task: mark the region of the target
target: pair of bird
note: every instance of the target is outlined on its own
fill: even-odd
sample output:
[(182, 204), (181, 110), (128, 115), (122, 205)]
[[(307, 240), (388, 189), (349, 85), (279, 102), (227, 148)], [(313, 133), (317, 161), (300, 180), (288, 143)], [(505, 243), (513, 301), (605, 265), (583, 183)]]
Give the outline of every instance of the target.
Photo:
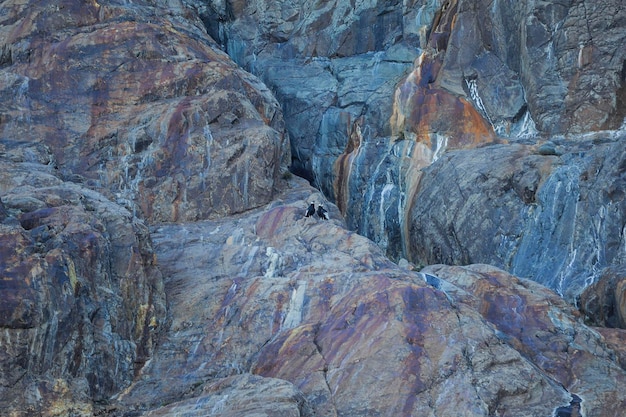
[(315, 206), (315, 205), (312, 201), (306, 210), (305, 217), (313, 217), (316, 212), (318, 216), (318, 217), (324, 220), (329, 220), (329, 216), (327, 210), (323, 208), (323, 204), (319, 204), (316, 211)]

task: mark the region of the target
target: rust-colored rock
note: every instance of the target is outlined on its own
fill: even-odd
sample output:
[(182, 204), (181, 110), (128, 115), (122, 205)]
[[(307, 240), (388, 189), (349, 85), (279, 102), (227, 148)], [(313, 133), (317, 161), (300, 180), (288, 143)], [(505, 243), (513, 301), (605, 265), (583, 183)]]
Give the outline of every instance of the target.
[[(518, 416), (554, 415), (557, 409), (566, 410), (581, 406), (574, 395), (581, 397), (586, 415), (613, 415), (624, 403), (624, 395), (615, 389), (626, 377), (605, 341), (582, 323), (580, 315), (557, 295), (535, 283), (515, 278), (496, 268), (478, 265), (464, 268), (433, 267), (419, 274), (390, 263), (370, 241), (345, 229), (336, 218), (338, 210), (330, 203), (331, 221), (303, 217), (308, 201), (323, 201), (318, 192), (293, 180), (277, 202), (241, 217), (183, 225), (164, 225), (154, 228), (155, 247), (166, 277), (166, 290), (170, 297), (172, 324), (152, 360), (132, 386), (113, 403), (118, 410), (158, 414), (179, 411), (202, 413), (218, 400), (205, 394), (223, 378), (246, 378), (248, 373), (289, 381), (307, 402), (300, 415), (358, 416), (390, 413), (394, 415), (456, 415), (461, 405), (468, 416), (505, 415), (510, 412)], [(224, 404), (245, 403), (258, 399), (241, 387), (231, 391)], [(271, 383), (261, 379), (255, 382), (262, 391)], [(274, 407), (272, 398), (265, 399), (262, 407)], [(611, 378), (605, 378), (605, 369), (610, 369)], [(158, 401), (172, 404), (162, 408)]]
[(11, 58), (1, 68), (0, 89), (2, 117), (0, 123), (3, 138), (47, 144), (59, 168), (65, 175), (78, 175), (92, 187), (97, 187), (139, 216), (155, 222), (192, 220), (244, 211), (270, 201), (275, 183), (289, 161), (279, 106), (266, 87), (253, 76), (240, 69), (207, 37), (200, 22), (181, 3), (162, 14), (157, 7), (142, 3), (123, 6), (104, 3), (46, 2), (18, 3), (6, 0), (1, 6), (9, 10), (0, 33)]
[(417, 61), (414, 70), (397, 88), (394, 104), (394, 112), (391, 119), (392, 132), (423, 142), (431, 149), (440, 148), (439, 152), (451, 149), (475, 146), (493, 141), (495, 134), (492, 127), (470, 102), (463, 97), (454, 94), (442, 87), (440, 77), (450, 37), (453, 31), (457, 15), (457, 1), (446, 1), (440, 12), (436, 14), (426, 47)]

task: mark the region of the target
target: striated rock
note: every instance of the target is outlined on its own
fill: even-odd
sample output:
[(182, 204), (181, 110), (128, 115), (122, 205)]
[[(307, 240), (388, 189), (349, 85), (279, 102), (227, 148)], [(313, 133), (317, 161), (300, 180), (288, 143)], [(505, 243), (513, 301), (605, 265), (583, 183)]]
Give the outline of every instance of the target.
[[(625, 382), (626, 374), (615, 361), (614, 352), (599, 334), (583, 325), (579, 314), (559, 297), (539, 284), (518, 279), (490, 266), (431, 267), (418, 274), (390, 263), (372, 242), (345, 229), (340, 221), (303, 217), (308, 201), (322, 198), (313, 189), (293, 181), (275, 203), (244, 216), (190, 224), (162, 225), (154, 228), (155, 248), (160, 259), (171, 309), (171, 326), (139, 378), (111, 404), (112, 414), (169, 415), (230, 414), (237, 403), (243, 409), (252, 403), (261, 410), (274, 410), (280, 397), (288, 415), (456, 415), (461, 404), (467, 415), (480, 416), (513, 414), (522, 416), (555, 415), (555, 410), (582, 407), (587, 416), (617, 415), (626, 398), (616, 387)], [(277, 378), (291, 382), (279, 391), (273, 379)], [(331, 218), (336, 218), (337, 208), (330, 204)], [(225, 383), (229, 391), (215, 389)], [(249, 372), (266, 378), (251, 378)]]
[(149, 416), (176, 416), (181, 415), (194, 416), (207, 415), (225, 417), (235, 417), (246, 415), (298, 417), (308, 415), (306, 402), (304, 396), (287, 381), (247, 374), (243, 374), (216, 380), (202, 388), (202, 392), (190, 399), (161, 407), (144, 415)]
[[(337, 0), (320, 6), (307, 3), (245, 3), (201, 2), (189, 0), (202, 16), (208, 31), (239, 64), (260, 76), (276, 90), (286, 112), (286, 123), (294, 148), (294, 169), (322, 187), (327, 195), (333, 195), (325, 177), (331, 175), (332, 164), (323, 161), (339, 155), (325, 139), (324, 125), (334, 118), (337, 110), (348, 113), (352, 121), (362, 115), (374, 140), (387, 136), (392, 96), (377, 87), (378, 81), (369, 84), (381, 98), (378, 113), (372, 103), (347, 107), (332, 102), (341, 103), (339, 88), (367, 75), (363, 70), (358, 78), (331, 65), (338, 60), (355, 62), (372, 53), (381, 69), (396, 48), (414, 48), (413, 59), (423, 52), (422, 64), (416, 70), (425, 84), (432, 83), (439, 89), (425, 94), (444, 98), (439, 102), (431, 96), (428, 113), (467, 118), (461, 125), (472, 122), (464, 133), (482, 136), (493, 129), (501, 135), (515, 137), (532, 135), (536, 128), (549, 134), (618, 128), (624, 119), (624, 72), (625, 52), (621, 46), (626, 36), (621, 23), (626, 17), (617, 0), (612, 0), (601, 6), (587, 4), (581, 0), (551, 3), (496, 1), (420, 1), (408, 3), (369, 2), (350, 6)], [(402, 72), (381, 71), (375, 77), (395, 86), (402, 78)], [(340, 124), (333, 135), (345, 145), (350, 134)], [(398, 93), (409, 88), (416, 76), (412, 74), (399, 84)], [(448, 122), (443, 115), (429, 133), (442, 129), (438, 124)], [(421, 92), (410, 107), (421, 108)], [(310, 150), (321, 147), (325, 152), (318, 151), (312, 163)], [(426, 131), (432, 122), (419, 118), (423, 122), (421, 131)], [(289, 112), (295, 102), (300, 103), (297, 111)], [(411, 110), (400, 118), (411, 118)], [(308, 101), (303, 97), (320, 98)]]
[[(493, 129), (469, 101), (442, 88), (442, 68), (446, 62), (448, 45), (456, 22), (458, 5), (456, 1), (447, 2), (436, 15), (424, 50), (416, 63), (414, 70), (397, 88), (394, 103), (394, 112), (391, 119), (393, 132), (427, 144), (430, 148), (434, 148), (435, 137), (438, 141), (437, 147), (441, 147), (443, 152), (449, 145), (452, 149), (491, 142), (495, 136)], [(479, 104), (477, 110), (484, 110)]]
[(2, 19), (3, 50), (9, 50), (11, 58), (0, 70), (0, 94), (2, 98), (0, 132), (6, 140), (39, 142), (49, 146), (60, 169), (67, 176), (78, 175), (88, 184), (111, 196), (137, 215), (154, 222), (192, 220), (243, 211), (270, 201), (275, 183), (288, 162), (288, 149), (283, 146), (284, 136), (282, 114), (270, 92), (258, 79), (239, 69), (207, 36), (201, 23), (179, 2), (168, 2), (165, 14), (149, 2), (136, 2), (130, 6), (113, 3), (34, 2), (30, 3), (4, 1), (1, 6), (8, 12)]
[[(577, 311), (556, 294), (532, 281), (520, 279), (493, 267), (485, 265), (473, 265), (466, 267), (430, 266), (421, 271), (451, 284), (455, 287), (442, 286), (442, 290), (455, 300), (460, 300), (476, 309), (488, 322), (493, 324), (507, 343), (531, 361), (553, 380), (557, 381), (571, 393), (582, 400), (580, 407), (583, 416), (621, 415), (626, 398), (614, 388), (623, 385), (626, 373), (615, 361), (615, 352), (599, 333), (582, 325)], [(590, 369), (607, 369), (600, 375), (590, 371)]]
[(369, 138), (384, 137), (390, 134), (389, 118), (392, 112), (392, 99), (396, 85), (412, 67), (412, 62), (419, 54), (420, 37), (425, 36), (423, 14), (415, 5), (398, 2), (367, 2), (352, 4), (340, 1), (333, 1), (322, 4), (281, 2), (258, 3), (252, 2), (202, 2), (189, 0), (188, 3), (198, 10), (209, 32), (238, 64), (257, 75), (275, 92), (285, 115), (285, 123), (292, 145), (292, 172), (305, 177), (324, 191), (327, 196), (332, 197), (334, 180), (333, 165), (337, 157), (343, 153), (355, 121), (360, 118), (364, 123), (360, 126)]
[(7, 215), (0, 225), (0, 271), (2, 278), (0, 317), (0, 343), (3, 347), (0, 357), (0, 403), (6, 415), (88, 416), (93, 414), (93, 403), (103, 401), (127, 386), (153, 352), (158, 328), (165, 319), (165, 299), (160, 271), (156, 267), (147, 227), (124, 209), (95, 192), (59, 179), (51, 167), (29, 162), (12, 162), (2, 158), (0, 165), (3, 204)]
[[(618, 388), (626, 383), (619, 329), (589, 329), (571, 306), (547, 289), (486, 265), (459, 267), (431, 266), (418, 274), (411, 264), (488, 262), (546, 284), (570, 302), (608, 266), (619, 272), (624, 262), (623, 132), (576, 135), (568, 133), (619, 127), (624, 116), (624, 10), (613, 0), (599, 7), (580, 0), (551, 3), (494, 1), (332, 2), (327, 3), (166, 1), (37, 2), (5, 0), (0, 18), (0, 259), (3, 279), (0, 308), (0, 405), (8, 415), (237, 415), (253, 413), (302, 416), (457, 415), (460, 406), (470, 416), (622, 415), (626, 397)], [(619, 282), (597, 285), (585, 306), (601, 323), (616, 319), (604, 306), (621, 304)], [(285, 133), (290, 137), (293, 171), (306, 177), (337, 205), (300, 181), (281, 178), (290, 158)], [(302, 217), (308, 202), (325, 203), (332, 220)], [(409, 259), (397, 266), (384, 255)], [(568, 134), (537, 139), (535, 129), (548, 134)]]
[(563, 148), (561, 155), (547, 155), (528, 145), (497, 145), (473, 150), (450, 152), (425, 170), (410, 215), (410, 261), (424, 265), (438, 263), (458, 264), (487, 263), (509, 270), (519, 276), (531, 278), (549, 287), (571, 301), (596, 279), (606, 266), (623, 264), (624, 232), (623, 227), (626, 210), (622, 197), (622, 174), (625, 156), (621, 143), (624, 134), (612, 135), (606, 132), (595, 139), (587, 139)]
[[(614, 248), (621, 247), (621, 207), (610, 205), (600, 191), (615, 180), (607, 175), (591, 184), (577, 167), (578, 157), (603, 159), (604, 144), (596, 151), (584, 136), (563, 136), (540, 142), (535, 152), (546, 157), (559, 157), (557, 165), (536, 161), (539, 172), (506, 158), (519, 167), (514, 175), (505, 174), (493, 163), (462, 175), (479, 183), (467, 185), (497, 196), (509, 182), (516, 202), (493, 202), (472, 208), (479, 196), (464, 188), (457, 194), (457, 174), (450, 167), (435, 180), (423, 180), (437, 170), (424, 170), (450, 150), (471, 148), (498, 141), (497, 135), (513, 142), (536, 143), (538, 134), (563, 134), (620, 127), (624, 114), (622, 103), (624, 50), (623, 9), (613, 0), (600, 7), (577, 0), (556, 4), (499, 1), (481, 2), (458, 1), (424, 1), (392, 6), (381, 2), (360, 4), (349, 10), (339, 1), (313, 8), (308, 5), (239, 3), (229, 4), (188, 2), (199, 11), (208, 30), (238, 63), (258, 75), (272, 88), (283, 107), (292, 147), (292, 171), (308, 179), (337, 204), (349, 227), (377, 242), (392, 259), (406, 258), (418, 264), (491, 262), (518, 275), (536, 278), (572, 300), (606, 266), (620, 261)], [(591, 201), (576, 204), (566, 184), (575, 186), (577, 173), (581, 174)], [(567, 202), (561, 226), (551, 225), (548, 206), (559, 207), (553, 195)], [(463, 220), (455, 218), (457, 210), (440, 209), (449, 192), (465, 207)], [(607, 207), (608, 223), (592, 219), (600, 207)], [(361, 29), (365, 23), (373, 27), (364, 38), (346, 32)], [(618, 234), (593, 232), (594, 238), (578, 231), (598, 229), (618, 230)], [(464, 157), (490, 152), (481, 150), (453, 158), (458, 165)], [(497, 179), (481, 186), (485, 176), (506, 180), (503, 186)], [(447, 185), (428, 190), (433, 182)], [(605, 248), (594, 254), (593, 246)], [(424, 196), (434, 196), (432, 205)], [(518, 155), (515, 146), (508, 153)]]

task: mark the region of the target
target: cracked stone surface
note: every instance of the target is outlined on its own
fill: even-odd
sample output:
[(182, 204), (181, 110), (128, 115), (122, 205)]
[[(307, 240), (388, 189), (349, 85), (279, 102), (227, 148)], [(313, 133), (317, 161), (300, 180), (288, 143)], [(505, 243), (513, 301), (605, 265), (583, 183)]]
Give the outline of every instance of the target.
[[(615, 349), (600, 334), (584, 325), (580, 314), (553, 292), (533, 282), (516, 278), (497, 268), (480, 265), (464, 267), (431, 266), (420, 272), (402, 268), (389, 261), (372, 242), (346, 229), (336, 207), (329, 203), (331, 221), (303, 217), (309, 201), (324, 201), (320, 193), (299, 180), (292, 180), (275, 202), (246, 216), (203, 222), (155, 226), (151, 232), (164, 276), (171, 320), (152, 359), (137, 380), (111, 406), (119, 415), (131, 411), (147, 415), (182, 415), (214, 407), (219, 395), (212, 387), (225, 381), (250, 381), (250, 373), (266, 395), (264, 410), (284, 406), (305, 416), (359, 416), (380, 414), (434, 416), (454, 415), (462, 403), (467, 416), (509, 415), (524, 416), (551, 415), (560, 407), (569, 407), (574, 394), (580, 397), (586, 416), (616, 415), (626, 403), (625, 395), (612, 387), (626, 383), (626, 373), (615, 359)], [(246, 390), (231, 389), (229, 400), (246, 395)], [(258, 396), (241, 401), (254, 403)]]
[[(384, 253), (426, 263), (497, 263), (516, 274), (541, 280), (572, 302), (582, 287), (602, 276), (583, 303), (593, 325), (623, 325), (624, 201), (624, 131), (596, 131), (619, 127), (626, 113), (624, 8), (620, 0), (539, 2), (498, 0), (329, 2), (162, 0), (37, 1), (1, 0), (0, 11), (0, 408), (11, 417), (255, 415), (310, 416), (412, 415), (434, 417), (458, 415), (460, 407), (470, 416), (551, 416), (580, 411), (587, 417), (622, 417), (624, 408), (624, 330), (587, 327), (584, 318), (549, 290), (484, 264), (461, 267), (432, 266), (420, 272), (404, 258), (395, 265)], [(304, 219), (303, 213), (309, 201), (324, 202), (332, 220)], [(293, 170), (315, 183), (336, 206), (301, 180), (283, 177), (291, 153)], [(475, 132), (492, 145), (463, 136)]]

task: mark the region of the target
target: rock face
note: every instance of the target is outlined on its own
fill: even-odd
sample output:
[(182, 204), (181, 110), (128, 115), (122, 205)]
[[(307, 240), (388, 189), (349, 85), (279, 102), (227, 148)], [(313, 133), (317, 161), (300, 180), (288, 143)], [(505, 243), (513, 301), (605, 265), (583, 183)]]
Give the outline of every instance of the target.
[(288, 152), (284, 144), (283, 119), (277, 103), (265, 86), (254, 77), (238, 68), (211, 41), (202, 30), (202, 24), (178, 2), (168, 3), (164, 14), (147, 2), (135, 2), (131, 5), (115, 2), (89, 2), (78, 5), (73, 2), (25, 2), (4, 1), (0, 33), (6, 58), (1, 68), (0, 95), (2, 99), (2, 138), (15, 141), (40, 141), (49, 146), (59, 167), (64, 174), (79, 176), (93, 188), (98, 188), (141, 217), (154, 222), (191, 220), (243, 211), (270, 201), (281, 166), (287, 166)]
[(159, 329), (165, 328), (165, 295), (146, 223), (193, 220), (243, 211), (269, 202), (289, 158), (280, 108), (268, 89), (257, 78), (237, 67), (207, 36), (202, 23), (179, 2), (156, 5), (151, 2), (39, 2), (5, 1), (0, 3), (0, 147), (1, 295), (0, 320), (2, 345), (0, 395), (3, 413), (11, 416), (34, 415), (56, 416), (93, 415), (95, 404), (102, 404), (128, 386), (152, 355)]
[(422, 263), (487, 263), (507, 269), (519, 276), (530, 277), (557, 291), (571, 301), (588, 285), (600, 276), (604, 266), (624, 264), (626, 206), (623, 197), (623, 171), (626, 158), (622, 143), (626, 138), (623, 133), (618, 136), (602, 133), (576, 144), (553, 145), (559, 152), (545, 152), (548, 146), (498, 145), (467, 151), (450, 152), (426, 169), (411, 212), (410, 235), (420, 237), (411, 241), (410, 252), (412, 257)]
[[(8, 151), (0, 145), (3, 157), (0, 163), (2, 198), (5, 216), (0, 225), (0, 270), (2, 276), (0, 318), (0, 340), (3, 350), (0, 360), (0, 402), (4, 414), (14, 416), (39, 415), (92, 415), (94, 402), (104, 401), (127, 386), (153, 352), (157, 329), (165, 320), (165, 299), (161, 274), (156, 265), (147, 227), (126, 210), (95, 192), (60, 179), (51, 166), (21, 160), (21, 155)], [(35, 155), (35, 150), (27, 148), (25, 154)], [(38, 155), (47, 159), (51, 155)]]
[[(623, 323), (622, 271), (626, 252), (623, 131), (612, 131), (624, 118), (624, 10), (618, 0), (592, 5), (582, 0), (553, 3), (492, 1), (332, 2), (105, 1), (0, 1), (0, 276), (0, 406), (8, 416), (234, 416), (258, 414), (289, 416), (439, 415), (498, 416), (621, 416), (626, 405), (623, 330), (588, 327)], [(328, 208), (331, 220), (302, 217), (311, 200)], [(579, 298), (585, 315), (567, 304), (600, 275), (605, 277)], [(320, 191), (285, 172), (291, 157), (291, 169), (314, 183)], [(474, 264), (463, 267), (432, 265), (417, 273), (415, 264)], [(514, 274), (545, 283), (565, 298)]]
[[(111, 405), (119, 416), (128, 411), (144, 415), (231, 415), (236, 404), (243, 409), (266, 394), (258, 406), (269, 413), (306, 416), (421, 415), (458, 415), (459, 406), (470, 416), (507, 415), (556, 415), (556, 410), (579, 410), (586, 416), (619, 416), (626, 404), (626, 395), (614, 388), (626, 383), (626, 372), (616, 363), (615, 352), (600, 334), (582, 324), (582, 316), (555, 293), (534, 282), (513, 277), (502, 270), (485, 265), (462, 267), (431, 266), (418, 273), (391, 263), (372, 242), (345, 229), (341, 221), (303, 217), (307, 201), (321, 198), (312, 188), (293, 182), (273, 204), (244, 216), (198, 223), (160, 226), (154, 229), (155, 250), (163, 268), (172, 322), (149, 365), (144, 368), (140, 378)], [(249, 384), (260, 390), (250, 398)], [(338, 213), (331, 205), (331, 218)]]
[[(579, 141), (587, 141), (584, 159), (604, 158), (605, 146), (595, 149), (595, 141), (571, 134), (618, 128), (626, 116), (624, 67), (626, 60), (624, 23), (626, 15), (618, 0), (594, 6), (582, 0), (553, 3), (454, 0), (405, 2), (399, 5), (373, 1), (349, 8), (340, 1), (317, 6), (309, 3), (194, 3), (210, 33), (239, 64), (258, 75), (274, 90), (283, 107), (292, 146), (292, 170), (318, 186), (340, 209), (350, 228), (373, 239), (393, 258), (407, 257), (417, 263), (488, 261), (521, 275), (533, 277), (572, 299), (584, 286), (598, 277), (602, 268), (611, 265), (623, 240), (603, 242), (607, 237), (576, 236), (579, 230), (599, 230), (591, 219), (600, 207), (608, 208), (604, 218), (610, 227), (620, 224), (624, 211), (600, 190), (613, 186), (611, 176), (587, 189), (593, 204), (567, 202), (565, 217), (574, 223), (571, 232), (547, 223), (547, 201), (534, 202), (522, 195), (519, 202), (495, 213), (488, 202), (466, 212), (472, 217), (461, 218), (458, 211), (439, 210), (422, 196), (433, 191), (420, 188), (433, 182), (427, 168), (447, 150), (472, 148), (497, 141), (496, 136), (515, 142), (541, 145), (543, 135), (560, 135), (564, 155), (557, 164), (541, 166), (554, 172), (506, 174), (520, 191), (534, 194), (536, 190), (520, 190), (526, 186), (539, 187), (532, 175), (547, 179), (543, 192), (570, 195), (558, 184), (574, 186)], [(474, 184), (461, 182), (459, 193), (474, 202)], [(463, 229), (462, 224), (482, 221), (487, 234), (474, 235), (475, 228)], [(479, 168), (484, 176), (500, 178), (502, 167)], [(431, 236), (424, 215), (434, 215), (438, 237)], [(459, 188), (450, 166), (445, 173), (447, 185), (454, 182), (453, 193)], [(582, 257), (571, 240), (587, 240)], [(488, 151), (464, 152), (470, 160)], [(599, 141), (622, 139), (608, 134)], [(513, 146), (508, 152), (512, 159), (519, 151)], [(554, 236), (542, 236), (547, 228), (556, 232)], [(598, 254), (590, 254), (593, 244), (600, 248)], [(428, 247), (434, 238), (444, 242)], [(492, 218), (504, 218), (505, 226)], [(553, 153), (546, 147), (539, 154)], [(418, 234), (427, 233), (425, 243)], [(480, 246), (478, 252), (466, 247)]]

